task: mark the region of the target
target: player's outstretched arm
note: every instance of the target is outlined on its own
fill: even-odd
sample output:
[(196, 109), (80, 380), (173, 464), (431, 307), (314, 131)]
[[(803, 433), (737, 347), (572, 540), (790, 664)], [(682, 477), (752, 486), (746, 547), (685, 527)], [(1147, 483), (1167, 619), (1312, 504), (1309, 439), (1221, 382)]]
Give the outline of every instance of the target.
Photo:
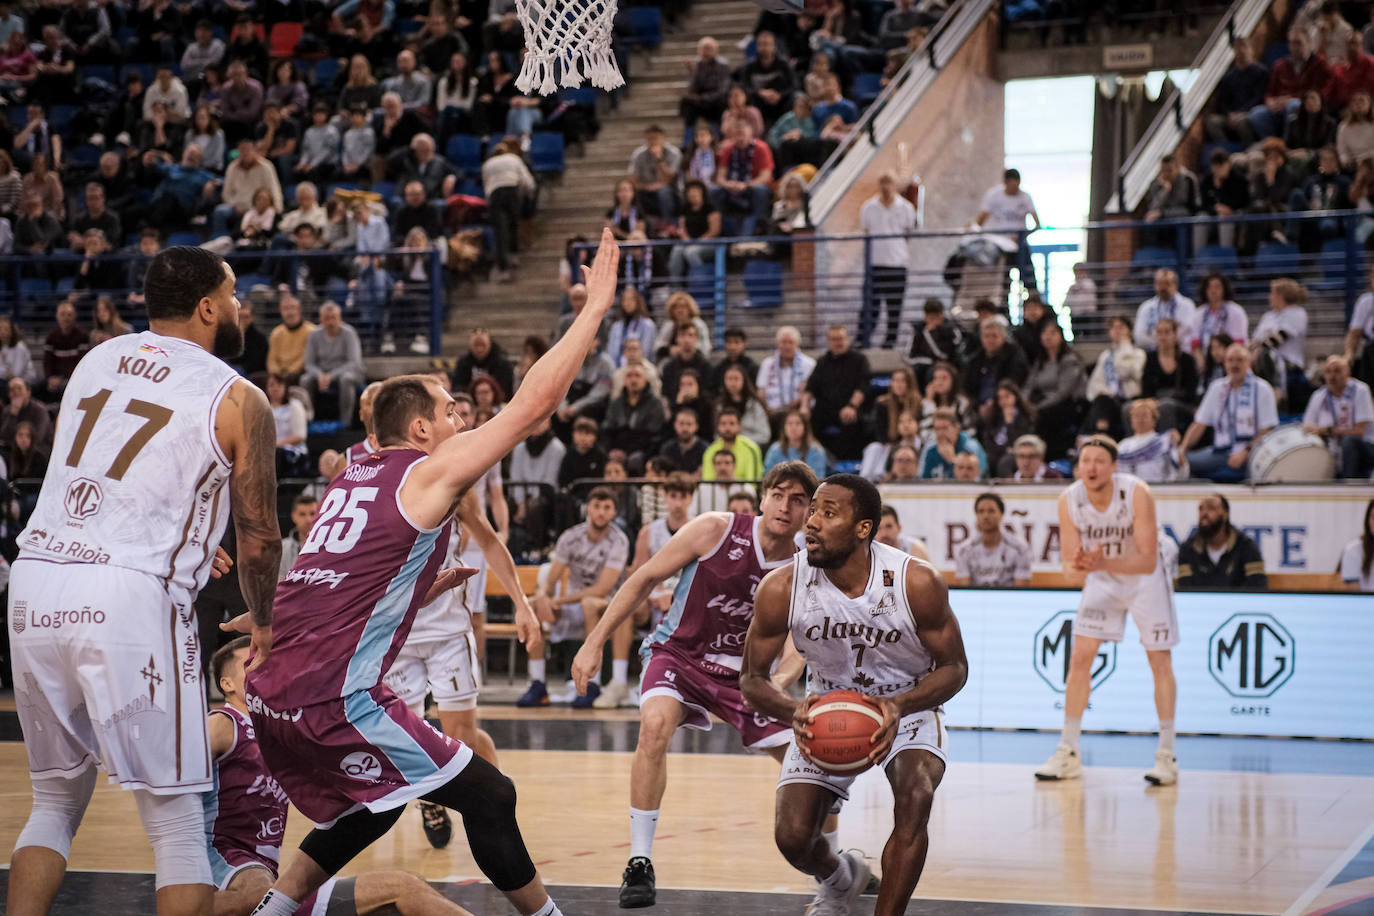
[(700, 515), (682, 527), (658, 553), (649, 558), (630, 575), (613, 597), (599, 622), (587, 636), (573, 663), (572, 676), (579, 692), (583, 692), (589, 680), (600, 673), (604, 644), (621, 624), (633, 614), (635, 609), (647, 601), (654, 588), (689, 564), (709, 554), (719, 543), (730, 523), (731, 515), (713, 512)]
[(218, 438), (233, 466), (229, 482), (232, 512), (237, 541), (237, 567), (240, 586), (252, 625), (250, 631), (255, 652), (253, 667), (260, 666), (270, 652), (272, 638), (273, 602), (279, 571), (281, 551), (281, 533), (276, 511), (275, 423), (265, 393), (248, 382), (237, 382), (230, 389), (220, 406), (216, 420)]
[(763, 578), (755, 592), (754, 615), (746, 637), (740, 680), (741, 692), (748, 705), (759, 712), (784, 722), (792, 722), (799, 704), (772, 680), (773, 663), (783, 651), (789, 637), (788, 616), (795, 564), (790, 563), (769, 573)]
[(458, 519), (482, 551), (490, 569), (510, 597), (515, 607), (515, 622), (519, 638), (528, 650), (538, 634), (538, 623), (524, 593), (514, 560), (505, 543), (491, 525), (482, 511), (476, 490), (469, 490), (460, 501), (457, 511)]
[[(421, 495), (425, 508), (438, 507), (437, 518), (443, 519), (457, 495), (477, 481), (490, 467), (503, 459), (538, 423), (549, 417), (563, 400), (588, 353), (594, 348), (603, 318), (613, 302), (618, 278), (619, 249), (610, 231), (605, 230), (591, 268), (584, 268), (588, 295), (586, 304), (564, 336), (531, 367), (511, 401), (491, 420), (478, 429), (460, 434), (441, 444), (429, 459), (416, 466), (405, 488)], [(411, 511), (410, 498), (406, 498), (407, 511)], [(426, 520), (412, 513), (422, 525)]]

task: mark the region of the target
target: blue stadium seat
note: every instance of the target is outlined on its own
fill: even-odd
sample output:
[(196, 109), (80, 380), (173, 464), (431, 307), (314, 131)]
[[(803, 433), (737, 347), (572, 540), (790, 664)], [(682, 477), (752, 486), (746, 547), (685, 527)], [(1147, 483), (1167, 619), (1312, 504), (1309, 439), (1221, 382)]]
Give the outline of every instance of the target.
[(1284, 276), (1295, 272), (1300, 268), (1301, 258), (1297, 244), (1266, 241), (1258, 246), (1254, 259), (1254, 265), (1257, 271), (1267, 276)]
[(83, 79), (97, 79), (115, 86), (117, 82), (117, 76), (115, 67), (111, 65), (89, 64), (82, 68), (81, 75)]
[(75, 287), (75, 277), (70, 276), (66, 276), (58, 279), (54, 289), (57, 296), (61, 297), (65, 297), (73, 291)]
[(475, 136), (464, 134), (456, 134), (447, 141), (445, 156), (454, 167), (467, 174), (475, 174), (480, 173), (482, 161), (481, 140)]
[(866, 106), (876, 100), (882, 90), (881, 79), (881, 74), (864, 72), (856, 76), (854, 80), (851, 93), (861, 106)]
[(89, 144), (83, 144), (73, 148), (66, 154), (66, 158), (70, 163), (78, 165), (91, 166), (97, 165), (103, 152), (99, 147)]
[(199, 246), (204, 240), (200, 233), (186, 231), (188, 232), (176, 232), (169, 235), (166, 241), (167, 246)]
[(662, 33), (661, 14), (660, 10), (654, 7), (632, 7), (626, 12), (634, 30), (630, 43), (633, 47), (642, 48), (658, 49), (662, 41)]
[(1268, 68), (1272, 70), (1274, 64), (1279, 60), (1289, 55), (1289, 44), (1285, 41), (1279, 41), (1272, 44), (1265, 48), (1260, 61)]
[(71, 122), (77, 111), (77, 107), (73, 105), (58, 104), (50, 107), (48, 114), (48, 119), (53, 130), (60, 134), (65, 134)]
[(1357, 248), (1353, 262), (1347, 271), (1347, 243), (1345, 239), (1333, 239), (1324, 243), (1318, 257), (1322, 275), (1320, 280), (1308, 282), (1317, 289), (1334, 290), (1344, 289), (1348, 281), (1353, 281), (1354, 286), (1361, 286), (1360, 279), (1364, 271), (1362, 251)]
[(598, 102), (599, 94), (595, 88), (587, 87), (563, 89), (561, 95), (564, 102), (571, 105), (596, 109)]
[(318, 436), (335, 435), (343, 431), (344, 425), (342, 421), (332, 421), (320, 420), (318, 421), (312, 421), (307, 424), (307, 432), (308, 436)]
[(529, 153), (534, 173), (539, 174), (562, 174), (565, 168), (564, 159), (564, 139), (562, 134), (550, 132), (535, 132), (531, 137)]
[(715, 268), (713, 264), (690, 265), (685, 284), (686, 290), (693, 298), (703, 312), (715, 309)]
[(312, 71), (315, 88), (329, 88), (340, 71), (341, 66), (337, 58), (325, 57), (316, 62)]
[(457, 188), (456, 193), (477, 198), (485, 199), (485, 190), (483, 184), (475, 178), (466, 178)]
[(1167, 248), (1149, 247), (1142, 247), (1133, 254), (1131, 264), (1133, 272), (1142, 270), (1147, 271), (1163, 268), (1177, 269), (1177, 253)]
[(9, 108), (9, 121), (12, 132), (17, 134), (22, 131), (28, 122), (26, 106), (16, 105)]
[(423, 24), (411, 18), (397, 18), (394, 22), (396, 32), (400, 37), (409, 36), (417, 33), (423, 28)]
[(775, 308), (783, 303), (783, 272), (782, 265), (776, 261), (752, 260), (746, 263), (743, 273), (743, 279), (747, 297), (746, 308)]
[(846, 460), (840, 461), (838, 460), (830, 463), (828, 470), (828, 474), (838, 474), (842, 473), (857, 474), (862, 466), (862, 461), (858, 460)]
[(398, 192), (396, 183), (391, 182), (378, 182), (373, 184), (371, 189), (381, 197), (383, 202), (389, 206), (392, 199), (397, 196)]
[(143, 79), (145, 87), (151, 85), (155, 76), (156, 67), (152, 64), (144, 63), (125, 63), (122, 67), (120, 72), (119, 83), (122, 86), (129, 73), (134, 72), (140, 73)]
[(262, 285), (271, 286), (271, 278), (267, 275), (249, 273), (238, 275), (236, 283), (236, 292), (240, 295), (245, 295), (253, 286)]

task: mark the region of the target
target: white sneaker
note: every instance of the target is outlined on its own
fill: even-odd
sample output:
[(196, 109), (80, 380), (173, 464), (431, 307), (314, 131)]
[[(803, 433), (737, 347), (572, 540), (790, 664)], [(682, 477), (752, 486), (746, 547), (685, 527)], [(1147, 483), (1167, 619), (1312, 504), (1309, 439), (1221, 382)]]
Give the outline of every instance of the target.
[(380, 354), (389, 355), (395, 354), (397, 348), (394, 339), (391, 334), (386, 334), (383, 339), (380, 345)]
[(1154, 766), (1144, 774), (1145, 780), (1155, 786), (1174, 785), (1177, 781), (1179, 769), (1176, 756), (1173, 752), (1160, 749), (1156, 754)]
[(604, 687), (599, 695), (593, 703), (593, 708), (600, 709), (614, 709), (625, 705), (629, 705), (630, 691), (627, 683), (618, 683), (612, 682)]
[(1035, 778), (1044, 781), (1051, 781), (1078, 778), (1082, 776), (1082, 765), (1078, 750), (1066, 744), (1061, 742), (1054, 753), (1042, 767), (1035, 771)]
[(429, 343), (428, 338), (423, 335), (416, 335), (410, 343), (409, 349), (412, 354), (421, 355), (429, 355)]
[(853, 880), (851, 886), (842, 893), (835, 895), (822, 886), (804, 912), (804, 916), (852, 916), (853, 907), (868, 886), (871, 871), (869, 866), (865, 860), (846, 851), (840, 855), (849, 860), (853, 871)]

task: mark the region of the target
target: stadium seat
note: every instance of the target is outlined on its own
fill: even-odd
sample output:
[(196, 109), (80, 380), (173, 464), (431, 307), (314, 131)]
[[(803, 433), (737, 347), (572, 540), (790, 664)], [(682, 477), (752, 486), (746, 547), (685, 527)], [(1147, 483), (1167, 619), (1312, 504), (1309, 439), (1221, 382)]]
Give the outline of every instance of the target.
[(204, 240), (200, 233), (189, 232), (176, 232), (169, 235), (166, 242), (168, 246), (200, 246)]
[(1261, 60), (1265, 67), (1272, 69), (1274, 64), (1279, 60), (1289, 55), (1289, 47), (1287, 41), (1280, 41), (1269, 45), (1264, 51), (1262, 55)]
[(456, 134), (448, 139), (445, 153), (446, 157), (455, 168), (466, 174), (475, 174), (480, 173), (482, 161), (481, 140), (475, 136), (464, 134)]
[(302, 23), (294, 22), (279, 22), (273, 25), (270, 35), (270, 46), (272, 58), (295, 58), (295, 49), (303, 34), (304, 29)]
[(536, 175), (551, 174), (561, 175), (564, 171), (564, 139), (562, 134), (549, 132), (537, 132), (532, 135), (529, 153), (533, 171)]
[(1143, 271), (1147, 272), (1162, 268), (1177, 269), (1178, 256), (1174, 251), (1166, 248), (1152, 247), (1143, 247), (1136, 250), (1132, 257), (1132, 272)]
[(881, 79), (881, 74), (864, 72), (857, 75), (854, 80), (851, 94), (861, 106), (866, 106), (876, 100), (882, 90)]
[(658, 49), (662, 42), (662, 27), (660, 10), (654, 7), (632, 7), (626, 12), (633, 28), (633, 34), (628, 43), (634, 48), (641, 48)]
[(99, 80), (114, 86), (117, 81), (117, 75), (115, 67), (111, 65), (88, 64), (82, 68), (81, 75), (83, 79), (94, 79)]
[(119, 82), (122, 87), (130, 72), (138, 72), (142, 76), (145, 86), (151, 86), (155, 76), (156, 69), (155, 65), (146, 63), (125, 63), (122, 67), (120, 73)]
[(71, 149), (65, 157), (70, 164), (89, 166), (96, 166), (103, 152), (99, 147), (89, 144), (82, 144)]
[(9, 108), (9, 121), (12, 132), (16, 134), (22, 131), (27, 124), (28, 119), (26, 106), (16, 105)]
[(398, 18), (393, 22), (397, 35), (404, 37), (413, 35), (419, 32), (423, 28), (423, 24), (412, 18)]
[(595, 88), (587, 87), (565, 88), (561, 93), (563, 101), (570, 105), (595, 109), (598, 103), (599, 93)]
[(828, 470), (828, 474), (838, 474), (842, 473), (857, 474), (862, 466), (862, 462), (858, 460), (838, 460), (830, 463)]
[(1254, 258), (1255, 272), (1268, 277), (1277, 277), (1286, 276), (1300, 270), (1301, 258), (1297, 244), (1268, 241), (1259, 245)]
[(783, 272), (782, 265), (776, 261), (752, 260), (746, 263), (743, 273), (743, 279), (747, 297), (744, 305), (749, 308), (775, 308), (783, 303)]
[(253, 286), (262, 285), (271, 286), (271, 278), (267, 275), (251, 273), (247, 273), (238, 275), (236, 283), (236, 292), (240, 295), (246, 294)]
[(66, 276), (58, 279), (54, 291), (58, 297), (64, 298), (75, 290), (75, 277), (71, 276)]
[(57, 104), (50, 107), (48, 117), (50, 125), (55, 132), (65, 135), (70, 124), (77, 111), (77, 107), (73, 105)]
[(314, 86), (318, 89), (326, 89), (331, 87), (334, 80), (340, 71), (341, 67), (339, 60), (332, 57), (325, 57), (316, 62), (312, 72)]
[(703, 312), (714, 309), (716, 288), (715, 269), (714, 264), (690, 265), (687, 276), (685, 287), (687, 292), (697, 302), (698, 306)]
[(466, 178), (457, 188), (457, 193), (468, 196), (485, 199), (485, 189), (482, 183), (475, 178)]
[(397, 197), (398, 191), (396, 183), (392, 182), (377, 182), (372, 185), (371, 190), (379, 195), (382, 199), (383, 203), (389, 206), (393, 198)]

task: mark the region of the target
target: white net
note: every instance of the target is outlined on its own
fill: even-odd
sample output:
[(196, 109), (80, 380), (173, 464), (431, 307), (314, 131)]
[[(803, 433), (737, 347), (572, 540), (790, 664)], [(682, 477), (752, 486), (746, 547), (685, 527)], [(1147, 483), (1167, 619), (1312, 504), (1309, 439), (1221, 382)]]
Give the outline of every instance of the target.
[(625, 85), (611, 50), (613, 23), (617, 10), (616, 0), (516, 0), (516, 10), (525, 32), (527, 51), (516, 85), (523, 92), (554, 93), (559, 85), (574, 89), (586, 82), (607, 91)]

